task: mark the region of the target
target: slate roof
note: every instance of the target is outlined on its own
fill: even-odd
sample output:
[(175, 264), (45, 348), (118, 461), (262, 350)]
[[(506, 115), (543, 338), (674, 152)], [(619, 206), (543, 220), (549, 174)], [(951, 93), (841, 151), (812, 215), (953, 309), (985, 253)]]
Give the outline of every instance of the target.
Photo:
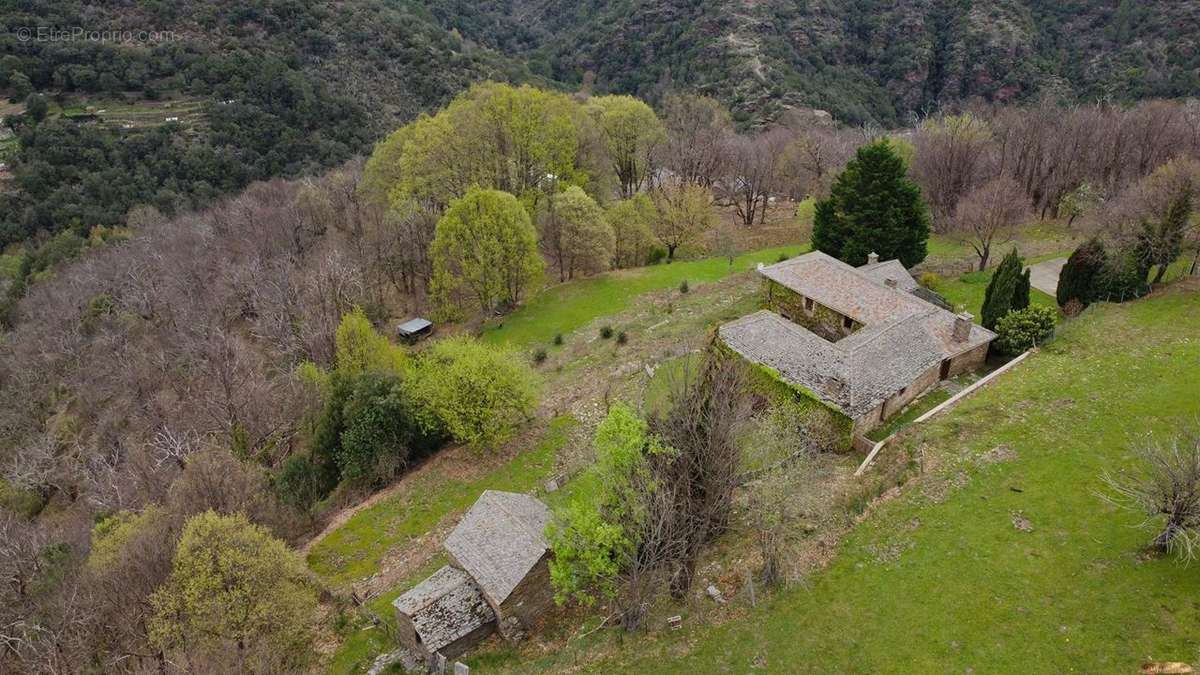
[(921, 287), (899, 260), (894, 259), (873, 264), (867, 264), (856, 269), (880, 285), (885, 285), (887, 279), (895, 280), (897, 289), (912, 292)]
[(393, 605), (400, 612), (410, 617), (422, 644), (432, 653), (439, 651), (496, 619), (495, 613), (471, 578), (464, 571), (448, 566), (444, 566), (428, 578), (394, 601)]
[(399, 325), (397, 329), (401, 335), (407, 335), (414, 334), (433, 325), (429, 320), (422, 318), (413, 318)]
[[(774, 369), (788, 382), (804, 387), (854, 419), (868, 412), (912, 382), (935, 364), (991, 341), (995, 334), (974, 324), (966, 340), (957, 342), (953, 337), (955, 315), (917, 297), (901, 287), (899, 278), (895, 289), (884, 286), (884, 279), (897, 274), (898, 264), (881, 263), (859, 270), (818, 251), (758, 270), (762, 275), (861, 323), (862, 328), (834, 343), (772, 312), (765, 309), (722, 326), (718, 332), (727, 345), (746, 358)], [(912, 279), (906, 270), (903, 276)]]
[(480, 497), (445, 541), (444, 547), (453, 560), (473, 578), (485, 595), (498, 605), (503, 602), (549, 549), (544, 530), (550, 519), (550, 511), (541, 501), (524, 494), (486, 490)]

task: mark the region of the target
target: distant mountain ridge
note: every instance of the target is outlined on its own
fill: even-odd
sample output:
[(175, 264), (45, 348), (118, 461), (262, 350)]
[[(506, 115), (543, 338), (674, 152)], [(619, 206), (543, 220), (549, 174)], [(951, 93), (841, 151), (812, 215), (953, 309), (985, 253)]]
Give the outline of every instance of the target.
[(770, 118), (786, 105), (825, 108), (846, 121), (901, 125), (912, 113), (975, 99), (999, 103), (1024, 100), (1045, 92), (1068, 98), (1128, 101), (1151, 97), (1179, 97), (1200, 93), (1200, 3), (1195, 0), (852, 0), (594, 0), (577, 3), (557, 3), (544, 0), (424, 0), (431, 13), (445, 26), (510, 56), (521, 56), (533, 71), (562, 82), (577, 83), (590, 70), (599, 89), (638, 94), (653, 99), (667, 87), (698, 88), (727, 102), (742, 121)]

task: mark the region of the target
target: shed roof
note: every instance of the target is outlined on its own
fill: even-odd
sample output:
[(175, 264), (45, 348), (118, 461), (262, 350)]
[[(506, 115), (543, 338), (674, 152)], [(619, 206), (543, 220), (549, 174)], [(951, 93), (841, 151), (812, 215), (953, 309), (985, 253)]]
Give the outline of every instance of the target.
[(432, 326), (432, 322), (423, 318), (413, 318), (399, 325), (397, 330), (401, 334), (412, 334), (430, 327)]
[(544, 530), (550, 519), (550, 511), (542, 502), (528, 495), (515, 493), (485, 490), (444, 543), (447, 552), (476, 582), (485, 595), (495, 603), (502, 603), (549, 549)]
[[(884, 285), (885, 278), (897, 278), (899, 264), (891, 261), (857, 269), (823, 253), (815, 252), (759, 270), (764, 276), (862, 323), (862, 328), (834, 343), (772, 312), (763, 310), (721, 326), (719, 335), (733, 349), (746, 358), (775, 369), (789, 383), (803, 387), (855, 418), (868, 412), (911, 383), (932, 365), (992, 341), (996, 334), (973, 324), (966, 340), (953, 339), (955, 315), (902, 289), (899, 277), (896, 289)], [(903, 276), (912, 279), (906, 270)]]
[(439, 651), (496, 619), (495, 613), (471, 578), (464, 571), (448, 566), (443, 567), (412, 589), (395, 600), (393, 604), (396, 609), (410, 618), (422, 643), (430, 653)]

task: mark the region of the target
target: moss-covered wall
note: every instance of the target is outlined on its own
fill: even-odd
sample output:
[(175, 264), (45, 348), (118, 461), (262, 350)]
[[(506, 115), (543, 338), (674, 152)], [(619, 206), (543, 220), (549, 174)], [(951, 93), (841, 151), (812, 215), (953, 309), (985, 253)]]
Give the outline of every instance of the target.
[(764, 307), (781, 315), (830, 341), (835, 342), (861, 328), (861, 324), (852, 320), (849, 329), (842, 323), (846, 317), (842, 314), (819, 303), (812, 301), (812, 309), (806, 309), (804, 296), (769, 279), (765, 279), (763, 289)]
[(785, 404), (798, 406), (807, 415), (813, 415), (815, 423), (829, 428), (834, 436), (833, 449), (840, 453), (851, 449), (854, 422), (840, 411), (824, 402), (813, 392), (804, 387), (788, 383), (772, 368), (746, 360), (722, 343), (719, 347), (727, 354), (741, 359), (748, 364), (750, 374), (749, 385), (752, 391), (775, 405)]

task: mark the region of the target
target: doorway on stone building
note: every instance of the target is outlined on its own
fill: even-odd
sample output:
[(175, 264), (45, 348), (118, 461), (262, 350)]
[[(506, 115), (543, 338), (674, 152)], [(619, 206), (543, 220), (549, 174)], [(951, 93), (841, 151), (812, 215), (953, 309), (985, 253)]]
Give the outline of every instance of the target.
[(940, 372), (939, 377), (940, 380), (945, 380), (949, 378), (950, 369), (951, 365), (951, 359), (944, 359), (941, 364)]

